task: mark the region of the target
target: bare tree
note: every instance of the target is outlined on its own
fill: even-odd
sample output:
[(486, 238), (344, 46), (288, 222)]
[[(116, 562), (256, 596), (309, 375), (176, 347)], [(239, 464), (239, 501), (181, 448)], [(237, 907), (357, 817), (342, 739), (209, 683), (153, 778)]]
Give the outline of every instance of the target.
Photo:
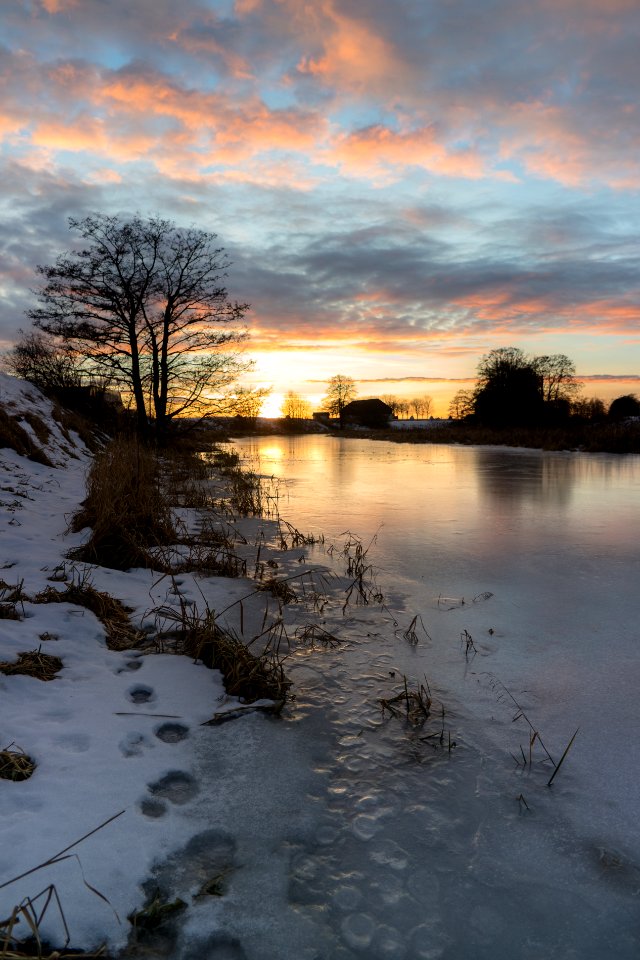
[(289, 391), (284, 398), (281, 410), (283, 417), (293, 419), (310, 419), (312, 412), (310, 403), (295, 392)]
[(564, 354), (536, 356), (533, 362), (538, 372), (542, 377), (542, 390), (543, 400), (547, 402), (562, 400), (571, 401), (581, 389), (581, 384), (576, 380), (575, 364)]
[(224, 407), (223, 408), (225, 413), (252, 420), (258, 419), (266, 397), (270, 394), (270, 389), (260, 388), (255, 389), (246, 387), (239, 387), (225, 399)]
[(20, 339), (8, 353), (4, 359), (4, 364), (11, 373), (32, 383), (46, 393), (50, 393), (80, 386), (82, 382), (82, 374), (79, 358), (67, 344), (57, 342), (52, 338), (37, 332), (24, 333), (20, 331)]
[(80, 356), (90, 368), (104, 371), (119, 388), (133, 396), (140, 433), (146, 434), (149, 414), (155, 419), (158, 436), (163, 436), (171, 419), (184, 414), (203, 416), (214, 408), (215, 400), (245, 367), (234, 348), (246, 335), (239, 325), (249, 305), (230, 301), (222, 281), (230, 264), (222, 248), (215, 246), (216, 235), (193, 228), (178, 228), (173, 222), (156, 218), (146, 220), (137, 215), (130, 220), (96, 214), (81, 220), (69, 219), (70, 228), (78, 232), (84, 242), (83, 248), (61, 255), (54, 265), (37, 267), (45, 282), (37, 294), (39, 305), (28, 314), (38, 328), (58, 338)]
[(399, 409), (401, 406), (401, 402), (397, 396), (393, 395), (384, 395), (379, 398), (388, 406), (389, 406), (392, 412), (395, 417), (399, 417)]
[(473, 391), (461, 389), (456, 392), (451, 400), (449, 406), (449, 417), (456, 419), (463, 419), (474, 412), (474, 395)]
[(336, 375), (328, 381), (327, 393), (323, 402), (327, 409), (333, 416), (337, 416), (342, 424), (342, 416), (344, 408), (351, 400), (355, 399), (357, 393), (354, 380), (348, 376), (340, 375)]
[(433, 401), (431, 396), (427, 395), (411, 399), (408, 403), (409, 413), (417, 419), (427, 419), (430, 415)]

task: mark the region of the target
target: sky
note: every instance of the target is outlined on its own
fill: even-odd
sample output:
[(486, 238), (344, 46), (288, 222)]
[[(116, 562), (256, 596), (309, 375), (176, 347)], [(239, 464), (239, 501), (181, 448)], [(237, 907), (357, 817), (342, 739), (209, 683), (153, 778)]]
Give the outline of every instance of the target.
[(433, 396), (435, 414), (446, 415), (451, 394), (471, 386), (479, 358), (498, 346), (517, 346), (531, 354), (565, 353), (574, 361), (586, 396), (611, 397), (640, 390), (640, 56), (640, 2), (634, 0), (264, 0), (4, 0), (0, 7), (0, 134), (1, 140), (0, 345), (8, 346), (29, 323), (23, 312), (33, 305), (34, 268), (75, 246), (66, 221), (93, 213), (158, 215), (214, 232), (233, 262), (226, 282), (231, 297), (250, 304), (248, 356), (256, 362), (247, 382), (273, 391), (265, 413), (277, 413), (283, 394), (292, 389), (318, 407), (329, 377), (339, 373), (355, 378), (359, 395)]

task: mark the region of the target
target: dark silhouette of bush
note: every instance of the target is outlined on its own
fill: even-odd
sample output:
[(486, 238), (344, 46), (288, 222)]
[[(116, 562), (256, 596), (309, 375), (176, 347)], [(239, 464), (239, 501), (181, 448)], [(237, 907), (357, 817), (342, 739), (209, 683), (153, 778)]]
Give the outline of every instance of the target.
[(640, 402), (634, 394), (627, 394), (614, 399), (609, 407), (608, 418), (613, 421), (619, 422), (630, 417), (636, 417), (640, 416)]

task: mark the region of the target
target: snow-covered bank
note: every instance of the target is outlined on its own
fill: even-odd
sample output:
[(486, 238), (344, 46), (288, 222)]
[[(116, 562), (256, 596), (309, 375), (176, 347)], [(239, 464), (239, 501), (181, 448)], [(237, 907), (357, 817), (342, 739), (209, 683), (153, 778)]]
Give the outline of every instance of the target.
[[(219, 611), (256, 591), (244, 578), (163, 577), (149, 570), (116, 571), (69, 562), (67, 552), (82, 541), (83, 533), (68, 533), (68, 519), (84, 496), (85, 475), (91, 459), (77, 434), (65, 434), (52, 414), (52, 405), (32, 387), (1, 375), (0, 402), (17, 425), (30, 434), (53, 466), (35, 462), (7, 447), (0, 450), (1, 600), (19, 596), (17, 603), (4, 603), (0, 629), (0, 661), (13, 664), (22, 652), (35, 650), (60, 658), (63, 667), (51, 683), (25, 675), (0, 673), (0, 750), (24, 751), (37, 765), (31, 778), (21, 781), (0, 779), (0, 919), (5, 919), (29, 897), (41, 911), (46, 897), (39, 895), (53, 885), (62, 910), (52, 899), (40, 927), (41, 935), (57, 947), (65, 944), (65, 922), (74, 946), (88, 948), (107, 943), (112, 951), (124, 947), (131, 929), (127, 916), (142, 907), (152, 869), (192, 843), (190, 858), (199, 865), (179, 890), (166, 876), (162, 895), (173, 901), (179, 894), (186, 902), (185, 923), (208, 905), (210, 933), (214, 895), (192, 900), (198, 890), (232, 867), (225, 832), (212, 833), (212, 811), (221, 796), (225, 769), (236, 765), (240, 756), (251, 765), (254, 721), (249, 716), (224, 728), (203, 725), (216, 713), (239, 706), (225, 694), (221, 674), (183, 657), (137, 650), (108, 650), (103, 625), (91, 611), (73, 604), (32, 602), (46, 589), (65, 589), (65, 582), (87, 583), (123, 602), (131, 611), (131, 622), (153, 636), (158, 609), (180, 609), (181, 603)], [(13, 934), (27, 937), (29, 928), (23, 915)], [(220, 760), (215, 764), (201, 762), (213, 750)]]

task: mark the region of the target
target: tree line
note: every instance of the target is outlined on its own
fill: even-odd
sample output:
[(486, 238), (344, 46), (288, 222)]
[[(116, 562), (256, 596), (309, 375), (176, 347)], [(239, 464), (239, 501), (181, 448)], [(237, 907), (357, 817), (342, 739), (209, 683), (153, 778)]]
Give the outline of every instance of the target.
[(493, 350), (481, 358), (478, 365), (476, 387), (472, 390), (459, 390), (450, 401), (449, 414), (453, 419), (463, 419), (494, 427), (552, 425), (564, 423), (573, 417), (588, 420), (605, 419), (618, 420), (640, 415), (640, 402), (632, 393), (615, 399), (607, 410), (599, 398), (584, 398), (580, 396), (582, 385), (576, 376), (575, 365), (565, 354), (530, 356), (517, 347), (501, 347)]

